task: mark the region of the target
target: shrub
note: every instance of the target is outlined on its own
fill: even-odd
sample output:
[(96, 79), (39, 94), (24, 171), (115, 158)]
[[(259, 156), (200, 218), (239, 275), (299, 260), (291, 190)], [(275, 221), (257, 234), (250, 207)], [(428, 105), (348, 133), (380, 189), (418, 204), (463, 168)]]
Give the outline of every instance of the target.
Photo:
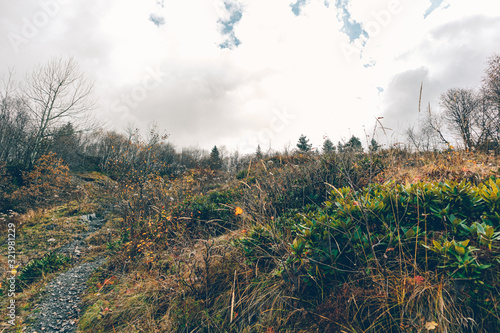
[(12, 191), (13, 186), (11, 177), (7, 170), (6, 165), (5, 163), (0, 163), (0, 205), (2, 211), (4, 212), (12, 208), (10, 203), (9, 196)]
[(20, 286), (22, 288), (35, 282), (47, 274), (53, 273), (70, 266), (71, 259), (64, 255), (52, 252), (47, 254), (42, 258), (33, 260), (27, 263), (19, 272), (18, 280), (21, 281)]
[(236, 175), (236, 179), (241, 180), (247, 177), (248, 175), (248, 170), (243, 170), (239, 171)]
[[(374, 184), (358, 191), (346, 187), (332, 190), (329, 198), (321, 209), (310, 209), (286, 218), (279, 218), (269, 224), (254, 226), (247, 235), (234, 243), (253, 266), (268, 263), (269, 269), (263, 271), (280, 277), (295, 290), (296, 296), (303, 300), (319, 299), (347, 283), (369, 279), (368, 284), (359, 288), (381, 288), (386, 279), (399, 279), (400, 283), (411, 283), (415, 286), (425, 282), (424, 276), (434, 276), (432, 284), (446, 281), (447, 289), (466, 301), (456, 305), (463, 318), (472, 318), (489, 331), (496, 331), (500, 326), (500, 309), (497, 302), (497, 295), (500, 288), (500, 239), (498, 207), (500, 200), (500, 180), (490, 179), (476, 186), (466, 181), (458, 182), (451, 181), (403, 185), (394, 183)], [(404, 318), (414, 325), (419, 313), (406, 312), (400, 305), (401, 300), (388, 297), (385, 304), (386, 314), (380, 313), (386, 322), (394, 322), (389, 316)], [(451, 322), (455, 318), (440, 318), (440, 323)], [(366, 307), (371, 306), (369, 300), (375, 295), (367, 295)], [(363, 330), (369, 329), (364, 321), (360, 321)], [(413, 293), (416, 289), (407, 291)]]
[(36, 163), (33, 170), (23, 174), (24, 181), (24, 185), (14, 192), (12, 194), (10, 198), (18, 208), (24, 210), (31, 207), (44, 207), (67, 200), (75, 195), (75, 191), (72, 190), (71, 178), (68, 167), (64, 165), (62, 160), (57, 158), (54, 153), (49, 153), (41, 157)]

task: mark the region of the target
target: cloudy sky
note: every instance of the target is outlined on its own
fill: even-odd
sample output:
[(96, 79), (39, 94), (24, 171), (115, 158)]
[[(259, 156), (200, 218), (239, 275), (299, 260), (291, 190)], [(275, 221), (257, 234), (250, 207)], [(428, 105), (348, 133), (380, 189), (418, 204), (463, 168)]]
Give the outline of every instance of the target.
[(143, 129), (154, 123), (167, 132), (177, 147), (196, 146), (207, 149), (216, 145), (251, 153), (259, 143), (263, 149), (293, 147), (302, 133), (316, 146), (320, 146), (326, 136), (336, 142), (353, 134), (363, 138), (365, 132), (371, 135), (377, 116), (392, 131), (376, 133), (379, 142), (394, 142), (403, 138), (401, 133), (408, 125), (417, 122), (420, 86), (423, 82), (423, 102), (437, 108), (437, 97), (450, 87), (476, 87), (480, 85), (487, 58), (500, 50), (500, 4), (495, 0), (290, 0), (112, 0), (54, 0), (36, 1), (20, 0), (0, 2), (0, 74), (14, 67), (21, 81), (23, 73), (53, 57), (75, 57), (88, 77), (95, 82), (95, 94), (99, 101), (95, 114), (110, 129), (121, 130), (131, 123)]

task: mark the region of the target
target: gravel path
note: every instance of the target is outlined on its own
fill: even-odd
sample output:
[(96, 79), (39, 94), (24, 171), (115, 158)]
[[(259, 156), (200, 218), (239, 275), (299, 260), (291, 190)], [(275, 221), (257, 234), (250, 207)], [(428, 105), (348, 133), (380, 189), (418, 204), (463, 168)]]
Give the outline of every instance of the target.
[(81, 300), (79, 295), (86, 289), (86, 282), (94, 270), (104, 263), (105, 259), (100, 259), (93, 262), (85, 263), (73, 268), (66, 272), (61, 274), (47, 286), (46, 294), (41, 302), (35, 309), (36, 314), (33, 315), (34, 323), (26, 332), (32, 333), (51, 332), (77, 332), (77, 322), (81, 310), (79, 304)]
[(73, 242), (67, 244), (58, 249), (57, 253), (61, 253), (71, 257), (79, 259), (80, 257), (85, 255), (85, 250), (87, 249), (87, 245), (84, 240), (93, 233), (99, 230), (105, 224), (105, 220), (97, 218), (94, 213), (90, 215), (84, 215), (80, 217), (81, 221), (87, 224), (88, 231), (80, 233)]
[[(93, 271), (104, 263), (105, 259), (101, 258), (91, 262), (80, 264), (71, 269), (66, 272), (60, 274), (48, 284), (40, 302), (33, 310), (32, 314), (28, 316), (29, 320), (33, 324), (24, 332), (31, 333), (54, 332), (76, 332), (81, 309), (80, 304), (81, 300), (80, 295), (86, 288), (86, 283)], [(85, 252), (80, 250), (86, 249), (87, 245), (84, 241), (85, 237), (100, 229), (105, 221), (96, 219), (94, 214), (86, 216), (82, 216), (82, 221), (89, 224), (89, 231), (81, 234), (71, 243), (61, 248), (58, 252), (73, 255), (77, 260), (83, 257)]]

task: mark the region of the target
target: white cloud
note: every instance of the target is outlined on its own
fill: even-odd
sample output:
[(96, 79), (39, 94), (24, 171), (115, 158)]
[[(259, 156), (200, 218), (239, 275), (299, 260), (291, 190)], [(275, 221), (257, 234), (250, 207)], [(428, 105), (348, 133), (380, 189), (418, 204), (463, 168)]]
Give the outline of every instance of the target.
[[(105, 3), (79, 0), (66, 5), (17, 55), (11, 51), (7, 38), (0, 39), (1, 60), (5, 67), (15, 65), (21, 72), (50, 56), (71, 54), (77, 57), (90, 77), (95, 79), (100, 101), (99, 116), (109, 121), (109, 126), (119, 129), (133, 120), (142, 128), (155, 121), (170, 134), (173, 141), (180, 146), (199, 144), (203, 148), (224, 144), (231, 148), (253, 150), (259, 143), (264, 149), (272, 136), (272, 148), (279, 149), (289, 141), (294, 145), (301, 133), (310, 137), (313, 144), (320, 146), (325, 133), (334, 141), (353, 134), (363, 137), (363, 125), (368, 129), (375, 123), (374, 117), (383, 115), (398, 128), (411, 119), (417, 106), (420, 83), (424, 81), (424, 98), (432, 103), (442, 91), (455, 85), (475, 86), (479, 83), (485, 60), (500, 43), (499, 15), (495, 15), (496, 4), (486, 0), (475, 1), (454, 0), (447, 9), (443, 4), (424, 20), (424, 14), (431, 4), (427, 1), (393, 0), (351, 0), (348, 7), (351, 17), (370, 33), (365, 45), (352, 45), (338, 18), (338, 10), (332, 3), (328, 8), (323, 0), (308, 0), (297, 17), (292, 11), (289, 1), (247, 0), (236, 1), (244, 16), (232, 29), (241, 44), (231, 50), (218, 47), (227, 37), (222, 34), (220, 20), (230, 19), (223, 0), (197, 0), (167, 1), (162, 9), (153, 1), (112, 1)], [(23, 15), (28, 17), (40, 9), (35, 5), (14, 5), (3, 3), (0, 7), (3, 14), (0, 26), (6, 32), (19, 30)], [(148, 20), (152, 12), (165, 18), (165, 24), (158, 27)], [(151, 71), (161, 72), (159, 83), (151, 78)], [(280, 123), (283, 113), (294, 115)], [(346, 47), (353, 53), (346, 57)]]

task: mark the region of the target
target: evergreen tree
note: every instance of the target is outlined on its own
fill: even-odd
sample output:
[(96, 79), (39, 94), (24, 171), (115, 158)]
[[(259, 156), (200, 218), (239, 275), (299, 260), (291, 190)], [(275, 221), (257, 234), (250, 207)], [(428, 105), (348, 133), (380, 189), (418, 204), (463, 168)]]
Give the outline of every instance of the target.
[(49, 149), (53, 152), (56, 153), (58, 158), (62, 158), (67, 165), (72, 169), (77, 170), (82, 167), (81, 153), (81, 148), (80, 139), (78, 134), (71, 122), (66, 123), (68, 124), (63, 125), (56, 129), (52, 136)]
[(373, 138), (372, 137), (371, 142), (369, 148), (370, 152), (377, 152), (380, 147), (380, 146), (377, 141)]
[(324, 141), (322, 149), (324, 154), (329, 154), (334, 153), (336, 149), (332, 141), (328, 138)]
[(263, 157), (263, 153), (262, 153), (260, 145), (258, 145), (257, 148), (255, 155), (258, 160), (262, 159)]
[(210, 169), (215, 170), (220, 170), (222, 167), (222, 159), (221, 159), (219, 151), (216, 146), (214, 146), (210, 154)]
[(297, 144), (299, 151), (305, 153), (311, 151), (312, 145), (313, 144), (309, 144), (309, 140), (303, 135), (301, 135)]
[(338, 145), (339, 152), (343, 151), (362, 152), (363, 150), (362, 144), (359, 138), (358, 138), (353, 135), (348, 141), (347, 143), (343, 144), (340, 141)]
[(340, 140), (337, 145), (337, 149), (339, 153), (344, 151), (344, 146), (342, 142)]

